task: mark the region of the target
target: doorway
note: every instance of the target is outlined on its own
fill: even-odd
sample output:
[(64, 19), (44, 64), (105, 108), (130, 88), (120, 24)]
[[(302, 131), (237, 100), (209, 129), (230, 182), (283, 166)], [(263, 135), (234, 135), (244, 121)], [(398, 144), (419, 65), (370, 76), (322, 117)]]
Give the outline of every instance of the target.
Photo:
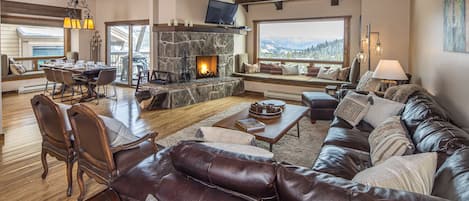
[(108, 65), (117, 69), (116, 78), (116, 83), (128, 86), (135, 86), (137, 83), (139, 73), (150, 69), (150, 35), (151, 33), (148, 19), (140, 21), (114, 22), (106, 22), (106, 61)]

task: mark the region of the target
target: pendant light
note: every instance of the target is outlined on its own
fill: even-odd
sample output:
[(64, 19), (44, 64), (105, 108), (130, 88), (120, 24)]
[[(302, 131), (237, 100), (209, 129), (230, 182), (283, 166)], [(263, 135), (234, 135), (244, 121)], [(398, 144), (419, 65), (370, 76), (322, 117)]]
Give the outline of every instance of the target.
[[(74, 29), (81, 30), (79, 29), (90, 30), (94, 30), (95, 28), (94, 24), (95, 24), (93, 19), (91, 15), (91, 11), (88, 6), (87, 0), (69, 0), (67, 3), (67, 17), (64, 18), (63, 28), (68, 29)], [(77, 12), (79, 8), (84, 9), (85, 11), (86, 16), (84, 20), (83, 21), (83, 25), (82, 27), (81, 20), (81, 19), (77, 13)]]

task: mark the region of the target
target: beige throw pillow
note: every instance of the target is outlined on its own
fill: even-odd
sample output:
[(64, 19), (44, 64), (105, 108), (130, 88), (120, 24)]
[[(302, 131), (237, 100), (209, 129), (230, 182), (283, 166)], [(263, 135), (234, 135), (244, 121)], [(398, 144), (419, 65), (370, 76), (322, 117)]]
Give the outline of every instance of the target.
[(73, 106), (69, 105), (68, 105), (60, 103), (56, 103), (59, 107), (62, 113), (65, 125), (66, 132), (67, 131), (71, 131), (72, 130), (70, 122), (68, 117), (67, 110), (68, 110)]
[(380, 80), (379, 80), (372, 78), (373, 74), (373, 72), (372, 71), (368, 71), (361, 77), (359, 82), (356, 88), (357, 91), (379, 91), (380, 85), (381, 84)]
[(352, 91), (351, 90), (339, 104), (334, 114), (336, 116), (344, 120), (353, 126), (355, 126), (359, 124), (363, 119), (367, 113), (370, 106), (368, 99), (369, 99), (369, 96), (356, 93)]
[(258, 64), (250, 64), (244, 63), (244, 67), (245, 73), (250, 74), (254, 73), (258, 73), (260, 72), (260, 68)]
[(339, 74), (337, 80), (342, 81), (347, 81), (348, 78), (350, 73), (351, 68), (349, 67), (345, 68), (343, 68), (339, 69)]
[(285, 75), (297, 75), (301, 74), (299, 72), (299, 65), (293, 65), (289, 64), (291, 65), (280, 65), (280, 66), (282, 69), (282, 74)]
[(339, 69), (337, 68), (332, 68), (322, 67), (319, 72), (317, 78), (332, 80), (337, 80), (339, 73)]
[(394, 116), (398, 115), (402, 111), (405, 106), (405, 104), (404, 104), (379, 97), (375, 95), (371, 95), (372, 99), (369, 110), (364, 118), (364, 120), (375, 128), (377, 127), (387, 119)]
[(387, 188), (412, 192), (427, 195), (431, 195), (434, 182), (434, 176), (437, 166), (437, 153), (425, 153), (406, 156), (395, 156), (382, 163), (381, 164), (358, 173), (352, 180), (352, 181), (366, 185), (377, 187)]
[(109, 141), (109, 143), (111, 147), (115, 147), (133, 142), (139, 139), (139, 138), (132, 133), (132, 131), (121, 122), (115, 119), (104, 116), (99, 115), (99, 116), (103, 121), (105, 125)]
[(408, 136), (407, 131), (401, 121), (399, 116), (395, 116), (387, 119), (383, 123), (373, 130), (368, 139), (370, 147), (370, 155), (373, 165), (376, 165), (385, 161), (389, 158), (393, 156), (401, 156), (410, 154), (414, 153), (415, 148), (412, 142)]

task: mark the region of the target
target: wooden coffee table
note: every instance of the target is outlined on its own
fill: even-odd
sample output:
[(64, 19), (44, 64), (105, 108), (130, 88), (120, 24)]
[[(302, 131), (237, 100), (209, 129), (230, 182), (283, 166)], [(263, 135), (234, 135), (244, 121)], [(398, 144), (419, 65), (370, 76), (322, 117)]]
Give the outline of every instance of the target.
[[(306, 115), (309, 110), (309, 108), (303, 106), (291, 105), (287, 104), (281, 117), (277, 119), (270, 120), (258, 119), (260, 121), (266, 124), (266, 127), (264, 131), (254, 132), (249, 132), (256, 137), (257, 140), (263, 141), (269, 143), (269, 150), (272, 151), (273, 144), (277, 143), (291, 128), (296, 125), (298, 130), (297, 137), (300, 137), (299, 121)], [(218, 122), (213, 125), (214, 127), (218, 127), (235, 130), (241, 130), (236, 125), (236, 121), (239, 120), (249, 118), (249, 106), (247, 108), (238, 113), (237, 113)]]

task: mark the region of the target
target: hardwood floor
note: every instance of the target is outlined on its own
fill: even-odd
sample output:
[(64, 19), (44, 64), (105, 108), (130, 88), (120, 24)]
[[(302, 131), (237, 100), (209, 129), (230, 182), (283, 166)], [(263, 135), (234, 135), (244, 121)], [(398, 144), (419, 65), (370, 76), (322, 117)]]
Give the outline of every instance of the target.
[[(41, 137), (29, 100), (36, 94), (26, 94), (22, 95), (12, 94), (5, 94), (3, 101), (3, 124), (6, 134), (0, 138), (0, 201), (10, 201), (19, 200), (23, 201), (34, 200), (75, 200), (80, 192), (76, 183), (76, 163), (73, 175), (73, 194), (71, 198), (66, 197), (67, 184), (65, 174), (65, 163), (58, 161), (48, 155), (49, 169), (49, 175), (45, 180), (41, 180), (42, 167), (40, 158), (41, 144)], [(179, 130), (213, 115), (242, 102), (253, 102), (263, 98), (252, 94), (239, 97), (230, 97), (172, 110), (149, 111), (141, 111), (133, 96), (134, 89), (118, 88), (118, 101), (103, 99), (98, 106), (94, 103), (86, 103), (100, 114), (113, 117), (125, 123), (137, 134), (143, 134), (147, 131), (151, 130), (160, 132), (159, 138), (167, 136)], [(85, 176), (85, 183), (87, 187), (87, 199), (106, 188)]]

